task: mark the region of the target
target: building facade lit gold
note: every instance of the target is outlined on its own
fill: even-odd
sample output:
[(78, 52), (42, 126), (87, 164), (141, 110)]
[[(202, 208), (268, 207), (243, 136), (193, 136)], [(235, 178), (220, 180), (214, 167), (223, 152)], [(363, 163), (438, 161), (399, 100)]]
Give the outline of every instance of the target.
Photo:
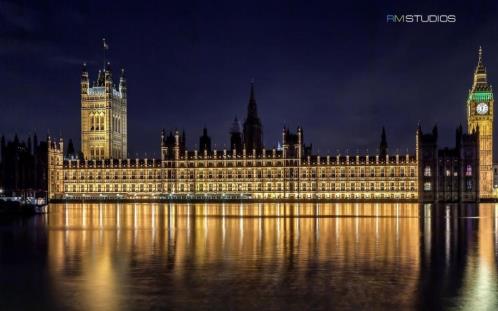
[[(275, 200), (289, 199), (306, 200), (345, 200), (446, 201), (476, 201), (475, 197), (468, 194), (481, 189), (481, 197), (492, 196), (492, 150), (493, 98), (490, 85), (488, 87), (481, 51), (468, 101), (468, 133), (479, 132), (480, 163), (467, 151), (472, 149), (472, 137), (462, 136), (457, 142), (457, 148), (452, 151), (437, 149), (437, 130), (430, 135), (425, 134), (418, 128), (415, 137), (415, 154), (388, 154), (384, 131), (379, 153), (372, 155), (320, 155), (311, 153), (311, 148), (303, 143), (303, 130), (299, 127), (294, 135), (284, 128), (281, 147), (274, 149), (265, 149), (262, 145), (262, 126), (258, 116), (253, 84), (243, 134), (236, 124), (231, 131), (231, 149), (211, 150), (211, 142), (205, 129), (198, 150), (186, 150), (184, 136), (175, 130), (167, 138), (163, 130), (161, 137), (161, 157), (156, 159), (131, 159), (127, 157), (127, 121), (126, 80), (122, 73), (118, 89), (114, 88), (109, 64), (90, 88), (87, 69), (83, 68), (81, 83), (82, 159), (64, 159), (63, 142), (49, 139), (49, 181), (48, 194), (50, 199), (179, 199), (183, 200), (236, 199)], [(450, 158), (456, 167), (445, 167)], [(471, 180), (473, 176), (479, 176), (479, 183)], [(462, 145), (471, 147), (458, 149)]]
[(384, 159), (377, 155), (351, 156), (347, 155), (327, 156), (311, 156), (304, 158), (288, 158), (275, 150), (264, 150), (261, 155), (249, 154), (244, 150), (243, 155), (237, 155), (226, 150), (214, 151), (210, 154), (186, 151), (181, 155), (177, 152), (174, 159), (111, 159), (89, 160), (63, 160), (62, 143), (51, 142), (49, 162), (51, 171), (49, 192), (50, 198), (137, 198), (158, 199), (173, 196), (177, 198), (235, 199), (239, 198), (268, 199), (319, 199), (342, 200), (371, 200), (378, 199), (413, 200), (418, 199), (417, 164), (416, 159), (409, 155), (387, 155)]
[(482, 50), (480, 47), (479, 52), (478, 63), (474, 73), (473, 83), (468, 95), (467, 106), (468, 132), (477, 131), (479, 136), (479, 171), (480, 197), (484, 199), (493, 197), (493, 128), (494, 108), (494, 99), (491, 85), (487, 82), (487, 74), (482, 57)]
[(83, 66), (81, 81), (81, 136), (82, 152), (85, 159), (89, 160), (115, 158), (127, 158), (127, 94), (126, 81), (124, 75), (124, 70), (122, 70), (118, 88), (114, 87), (111, 68), (108, 62), (105, 69), (99, 72), (96, 81), (91, 85), (86, 65)]

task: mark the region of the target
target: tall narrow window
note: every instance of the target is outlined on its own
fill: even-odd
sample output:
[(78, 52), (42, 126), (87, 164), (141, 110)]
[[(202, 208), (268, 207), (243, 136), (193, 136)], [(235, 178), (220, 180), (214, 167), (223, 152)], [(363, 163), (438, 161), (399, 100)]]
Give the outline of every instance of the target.
[(95, 119), (93, 114), (91, 113), (89, 118), (90, 120), (90, 131), (96, 130), (95, 129)]
[(105, 130), (104, 115), (101, 115), (100, 120), (101, 118), (100, 123), (101, 121), (100, 126), (100, 130)]

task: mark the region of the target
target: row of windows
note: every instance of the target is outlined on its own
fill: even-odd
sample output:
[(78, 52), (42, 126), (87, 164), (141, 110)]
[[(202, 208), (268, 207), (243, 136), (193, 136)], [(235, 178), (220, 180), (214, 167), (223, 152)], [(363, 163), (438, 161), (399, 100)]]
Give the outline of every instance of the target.
[(69, 172), (65, 172), (64, 177), (65, 180), (75, 180), (79, 179), (81, 180), (88, 179), (92, 180), (94, 179), (98, 180), (123, 179), (154, 179), (152, 178), (160, 179), (161, 175), (159, 171), (139, 171), (132, 170), (128, 171), (105, 172), (105, 173), (98, 171), (95, 173), (91, 171)]
[[(244, 162), (242, 161), (225, 160), (221, 159), (218, 161), (212, 161), (199, 159), (196, 161), (180, 161), (176, 162), (178, 168), (187, 168), (202, 167), (200, 168), (209, 167), (207, 168), (214, 167), (244, 167)], [(253, 161), (249, 160), (245, 163), (245, 167), (283, 167), (284, 163), (283, 161), (271, 159), (272, 160), (266, 160)], [(351, 163), (350, 166), (356, 166), (356, 169), (369, 169), (369, 166), (374, 166), (371, 164), (363, 164), (359, 165)], [(294, 160), (286, 160), (285, 165), (289, 167), (292, 166), (299, 166), (299, 162)], [(174, 162), (167, 162), (167, 167), (174, 167)], [(305, 167), (308, 165), (302, 162), (301, 167)], [(400, 167), (397, 165), (390, 168)], [(347, 163), (340, 163), (341, 166)], [(402, 165), (407, 163), (399, 163)], [(327, 164), (322, 163), (323, 166)], [(314, 162), (313, 165), (317, 165)], [(332, 162), (330, 165), (334, 165)]]
[(99, 112), (95, 113), (90, 113), (90, 117), (89, 115), (90, 121), (90, 131), (104, 131), (105, 129), (105, 115), (103, 112), (97, 113)]
[[(203, 191), (209, 192), (228, 191), (237, 191), (241, 192), (245, 191), (249, 192), (254, 191), (330, 191), (415, 191), (415, 185), (412, 181), (410, 184), (400, 183), (329, 183), (322, 183), (318, 185), (315, 183), (308, 184), (304, 183), (300, 184), (294, 183), (286, 184), (284, 189), (283, 183), (278, 183), (274, 184), (270, 183), (265, 184), (261, 183), (254, 185), (250, 183), (246, 184), (217, 184), (213, 183), (205, 184), (197, 184), (197, 188), (194, 184), (180, 184), (176, 190), (174, 184), (169, 184), (168, 190), (173, 192), (178, 191), (182, 192)], [(151, 184), (88, 184), (90, 185), (82, 184), (65, 185), (65, 192), (123, 192), (146, 191), (162, 191), (161, 184)], [(427, 182), (424, 186), (424, 190), (426, 190)]]
[(96, 147), (90, 147), (90, 154), (92, 158), (103, 158), (105, 154), (104, 153), (104, 147), (102, 146), (98, 146)]
[[(473, 182), (471, 179), (467, 179), (465, 183), (465, 191), (472, 191), (473, 189)], [(433, 184), (430, 182), (424, 182), (423, 189), (428, 192), (433, 190)], [(446, 188), (447, 191), (451, 191), (452, 189), (451, 185), (447, 185)], [(443, 185), (439, 188), (442, 190), (444, 190), (444, 185)], [(452, 188), (457, 189), (459, 188), (458, 185), (455, 187)]]
[[(457, 167), (453, 170), (453, 174), (452, 174), (452, 170), (448, 169), (443, 169), (445, 168), (441, 167), (441, 173), (445, 173), (443, 174), (448, 177), (452, 175), (455, 176), (455, 177), (458, 176), (458, 167)], [(430, 166), (425, 166), (424, 169), (424, 176), (427, 177), (431, 177), (432, 175), (432, 170)], [(472, 176), (472, 167), (469, 163), (465, 168), (465, 173), (464, 171), (465, 176)]]
[[(229, 178), (283, 178), (284, 169), (274, 170), (262, 170), (241, 169), (237, 170), (219, 170), (199, 171), (195, 176), (194, 170), (186, 171), (180, 171), (178, 175), (178, 179), (192, 179), (196, 178), (200, 179), (207, 178)], [(125, 179), (146, 178), (150, 179), (154, 178), (161, 178), (160, 171), (137, 171), (133, 170), (125, 171), (120, 170), (103, 172), (99, 171), (95, 172), (91, 171), (85, 171), (65, 172), (65, 180), (88, 179)], [(362, 174), (356, 175), (353, 170), (346, 174), (344, 170), (340, 170), (340, 174), (336, 175), (334, 170), (328, 174), (324, 171), (317, 177), (324, 178), (349, 177), (407, 177), (401, 169), (398, 175), (392, 172), (386, 176), (382, 170), (376, 172), (372, 169), (369, 175)], [(317, 178), (315, 171), (305, 171), (298, 175), (298, 170), (286, 170), (285, 178)], [(174, 171), (170, 170), (167, 174), (167, 179), (175, 179)], [(104, 150), (99, 148), (99, 154)], [(414, 171), (413, 173), (410, 177), (414, 177)]]
[[(232, 178), (283, 178), (283, 173), (281, 170), (277, 171), (258, 172), (252, 171), (241, 171), (233, 172), (220, 171), (216, 172), (210, 171), (206, 173), (202, 172), (198, 172), (196, 176), (193, 172), (181, 172), (177, 175), (179, 179), (192, 179), (196, 178), (200, 179), (207, 178), (211, 179), (216, 178), (220, 179), (225, 178), (231, 179)], [(357, 175), (353, 173), (349, 174), (332, 174), (328, 175), (322, 174), (318, 176), (313, 173), (302, 173), (300, 174), (296, 171), (292, 172), (287, 170), (285, 176), (287, 178), (300, 178), (304, 179), (309, 178), (327, 178), (372, 177), (415, 177), (414, 173), (409, 176), (402, 174), (389, 174), (387, 175), (382, 173), (375, 174), (375, 172), (371, 172), (370, 174), (361, 174)], [(169, 180), (175, 178), (174, 173), (170, 171), (167, 176)]]
[[(358, 168), (324, 169), (318, 170), (318, 177), (324, 178), (347, 177), (415, 177), (415, 168), (406, 169), (402, 167), (397, 169), (393, 168), (388, 169), (384, 168)], [(282, 177), (284, 170), (283, 168), (257, 170), (251, 169), (243, 169), (241, 168), (237, 170), (198, 170), (197, 173), (196, 178), (250, 178), (259, 178)], [(286, 177), (317, 178), (317, 169), (295, 169), (291, 168), (286, 170)], [(195, 170), (179, 170), (178, 175), (179, 179), (188, 178), (193, 179)], [(174, 178), (174, 171), (168, 171), (168, 178)], [(409, 172), (409, 175), (405, 174)]]
[(83, 184), (79, 185), (77, 183), (73, 185), (65, 185), (65, 191), (68, 192), (136, 192), (134, 191), (147, 192), (162, 191), (162, 187), (161, 184), (102, 184), (92, 185), (94, 184), (87, 185)]
[(169, 190), (173, 191), (177, 190), (181, 192), (204, 191), (212, 192), (225, 191), (231, 192), (232, 191), (249, 191), (305, 191), (415, 191), (415, 182), (405, 183), (396, 183), (392, 182), (390, 183), (318, 183), (320, 184), (313, 183), (309, 184), (305, 183), (300, 184), (294, 183), (285, 184), (285, 190), (282, 183), (259, 183), (255, 185), (250, 183), (244, 184), (224, 184), (220, 183), (198, 184), (180, 184), (176, 190), (174, 185), (170, 185)]
[(122, 131), (122, 123), (121, 118), (117, 116), (113, 116), (112, 120), (113, 130), (116, 132), (121, 133)]

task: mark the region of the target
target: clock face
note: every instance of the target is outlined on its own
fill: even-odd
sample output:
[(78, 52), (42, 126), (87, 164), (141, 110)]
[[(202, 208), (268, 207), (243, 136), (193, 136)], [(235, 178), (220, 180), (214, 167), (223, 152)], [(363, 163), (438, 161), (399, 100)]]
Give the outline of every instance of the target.
[(485, 103), (479, 103), (476, 108), (476, 112), (479, 114), (483, 115), (487, 113), (488, 111), (488, 105)]

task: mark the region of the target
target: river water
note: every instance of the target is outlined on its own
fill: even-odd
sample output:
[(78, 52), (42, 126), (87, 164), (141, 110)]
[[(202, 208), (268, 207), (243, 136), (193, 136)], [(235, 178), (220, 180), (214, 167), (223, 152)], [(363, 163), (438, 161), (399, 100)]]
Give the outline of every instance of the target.
[(190, 309), (231, 310), (258, 309), (262, 310), (347, 309), (437, 309), (498, 310), (497, 242), (498, 204), (425, 206), (416, 204), (211, 204), (56, 204), (49, 207), (50, 213), (26, 218), (0, 219), (0, 310), (123, 310)]

